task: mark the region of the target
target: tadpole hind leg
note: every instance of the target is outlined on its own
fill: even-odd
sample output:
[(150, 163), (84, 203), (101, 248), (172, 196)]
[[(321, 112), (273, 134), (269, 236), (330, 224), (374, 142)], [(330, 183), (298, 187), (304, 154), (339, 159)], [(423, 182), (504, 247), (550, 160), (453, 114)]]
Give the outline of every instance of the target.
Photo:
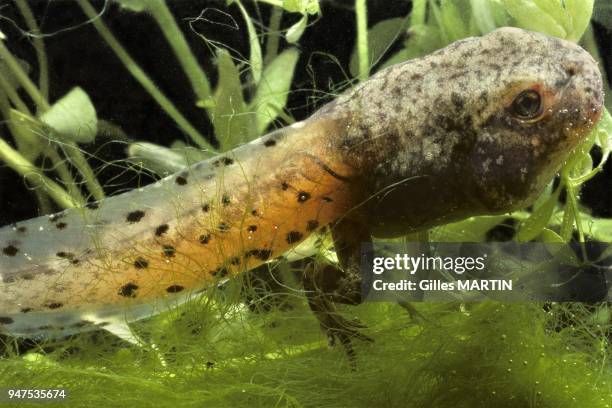
[(350, 361), (354, 363), (355, 353), (352, 344), (353, 338), (370, 342), (374, 340), (359, 331), (365, 327), (362, 323), (346, 319), (337, 311), (335, 303), (356, 305), (362, 302), (361, 286), (362, 282), (360, 271), (361, 263), (361, 249), (362, 243), (371, 242), (371, 236), (368, 230), (359, 222), (351, 220), (342, 220), (333, 227), (332, 234), (336, 250), (340, 263), (340, 267), (326, 263), (312, 263), (305, 268), (304, 279), (304, 287), (309, 305), (327, 336), (329, 344), (333, 346), (337, 341), (342, 345)]

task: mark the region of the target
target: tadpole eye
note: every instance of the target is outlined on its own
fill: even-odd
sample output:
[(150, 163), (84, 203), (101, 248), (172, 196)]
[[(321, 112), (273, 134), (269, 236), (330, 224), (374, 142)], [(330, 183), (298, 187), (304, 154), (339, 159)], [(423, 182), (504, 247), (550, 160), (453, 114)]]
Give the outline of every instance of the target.
[(516, 97), (512, 103), (511, 108), (513, 115), (520, 119), (528, 120), (538, 117), (541, 113), (541, 97), (539, 93), (533, 89), (529, 89), (522, 92)]

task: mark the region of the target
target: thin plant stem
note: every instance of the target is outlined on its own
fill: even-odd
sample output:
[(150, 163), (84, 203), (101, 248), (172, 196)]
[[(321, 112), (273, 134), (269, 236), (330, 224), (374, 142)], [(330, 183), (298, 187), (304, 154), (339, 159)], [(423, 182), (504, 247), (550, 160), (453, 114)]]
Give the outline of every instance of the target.
[(159, 27), (170, 45), (189, 80), (196, 96), (199, 100), (204, 102), (211, 98), (211, 89), (207, 76), (198, 63), (189, 46), (182, 32), (178, 26), (165, 1), (160, 0), (147, 2), (147, 9), (156, 21)]
[(88, 189), (96, 200), (101, 200), (105, 198), (105, 193), (96, 176), (93, 170), (88, 163), (83, 153), (75, 142), (70, 141), (63, 144), (64, 150), (71, 162), (79, 171), (83, 177), (88, 188)]
[(355, 0), (355, 8), (357, 24), (357, 46), (359, 65), (359, 80), (363, 81), (367, 79), (369, 75), (369, 55), (368, 44), (367, 21), (367, 4), (366, 0)]
[(267, 37), (265, 57), (264, 60), (265, 64), (268, 64), (277, 56), (279, 47), (280, 39), (280, 25), (283, 13), (283, 9), (279, 7), (273, 7), (271, 13), (268, 32)]
[[(17, 79), (37, 106), (39, 111), (45, 111), (49, 109), (49, 104), (43, 93), (34, 84), (23, 70), (15, 58), (0, 40), (0, 55), (6, 62)], [(82, 174), (89, 189), (96, 199), (100, 199), (104, 198), (104, 191), (96, 179), (93, 171), (74, 142), (69, 142), (74, 152), (71, 156), (72, 161)], [(21, 111), (29, 114), (27, 107), (15, 91), (11, 99), (17, 108)], [(11, 97), (10, 89), (13, 89), (4, 78), (0, 78), (0, 86), (9, 92), (9, 97)], [(40, 55), (41, 50), (37, 49), (39, 53), (39, 58), (45, 61), (46, 68), (46, 55), (44, 55), (44, 46), (42, 49), (43, 54)], [(63, 180), (68, 185), (73, 185), (74, 181), (70, 174), (70, 180)], [(78, 201), (82, 201), (80, 194), (74, 198)], [(32, 20), (29, 24), (36, 24), (30, 11)], [(63, 173), (64, 178), (71, 172)], [(26, 15), (29, 10), (26, 6)], [(63, 175), (58, 173), (61, 177)]]
[(45, 100), (49, 100), (49, 84), (48, 65), (45, 46), (44, 42), (40, 36), (40, 30), (29, 5), (26, 0), (14, 0), (24, 18), (26, 24), (33, 35), (33, 45), (36, 51), (39, 69), (39, 81), (38, 85), (40, 92)]
[(64, 208), (70, 208), (84, 204), (76, 198), (67, 193), (59, 184), (45, 176), (42, 170), (35, 166), (14, 149), (0, 137), (0, 159), (6, 163), (11, 168), (24, 177), (33, 185), (41, 188), (59, 205)]
[(96, 11), (87, 0), (77, 0), (77, 2), (99, 33), (132, 75), (155, 100), (161, 107), (198, 146), (212, 150), (214, 148), (207, 141), (187, 120), (174, 106), (168, 98), (161, 92), (150, 78), (142, 69), (131, 57), (102, 21)]
[(35, 189), (34, 192), (36, 196), (36, 198), (38, 202), (38, 208), (39, 214), (47, 214), (51, 213), (52, 209), (51, 204), (49, 197), (46, 193), (39, 189)]
[(412, 27), (418, 25), (424, 25), (426, 18), (426, 10), (427, 0), (414, 0), (412, 3), (412, 10), (410, 16), (410, 26)]
[(46, 150), (45, 155), (53, 162), (53, 169), (58, 175), (66, 187), (68, 191), (71, 196), (76, 198), (82, 202), (86, 201), (76, 184), (74, 180), (70, 171), (66, 165), (64, 160), (60, 157), (56, 150), (51, 146)]
[(6, 77), (0, 74), (0, 88), (8, 97), (14, 106), (21, 112), (26, 114), (31, 115), (31, 113), (29, 109), (23, 100), (22, 100), (17, 91), (10, 83)]
[(0, 41), (0, 58), (4, 59), (16, 78), (37, 106), (40, 111), (45, 111), (49, 109), (49, 105), (47, 101), (35, 85), (26, 74), (17, 60), (5, 46), (4, 41)]
[[(3, 117), (8, 118), (10, 113), (11, 108), (12, 108), (9, 102), (7, 95), (0, 93), (0, 113), (1, 113)], [(1, 75), (0, 78), (2, 78)]]

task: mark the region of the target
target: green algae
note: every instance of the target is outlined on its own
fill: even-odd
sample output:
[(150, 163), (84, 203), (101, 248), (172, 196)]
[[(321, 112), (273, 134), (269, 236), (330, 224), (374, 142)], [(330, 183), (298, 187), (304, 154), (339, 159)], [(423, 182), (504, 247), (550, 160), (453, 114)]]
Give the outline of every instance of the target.
[[(1, 386), (24, 387), (66, 388), (70, 396), (69, 406), (100, 406), (104, 404), (138, 407), (149, 406), (154, 401), (156, 406), (259, 406), (324, 407), (367, 406), (448, 407), (609, 407), (612, 396), (612, 368), (609, 363), (609, 347), (605, 342), (612, 329), (610, 323), (592, 321), (592, 312), (579, 305), (554, 305), (555, 312), (545, 311), (541, 304), (504, 304), (493, 302), (473, 304), (421, 304), (418, 308), (424, 319), (414, 322), (403, 309), (393, 304), (369, 304), (345, 310), (356, 315), (370, 327), (365, 331), (376, 340), (372, 343), (358, 343), (356, 369), (351, 370), (341, 349), (327, 347), (314, 319), (299, 302), (293, 311), (257, 315), (234, 312), (216, 320), (208, 307), (198, 302), (184, 307), (185, 316), (172, 312), (178, 319), (162, 316), (154, 320), (167, 320), (157, 343), (166, 365), (153, 353), (120, 345), (110, 337), (90, 336), (71, 345), (80, 349), (69, 354), (65, 348), (46, 354), (33, 353), (3, 361), (0, 365)], [(572, 320), (559, 327), (559, 308), (573, 315)], [(157, 332), (160, 326), (153, 321), (144, 325)], [(192, 333), (195, 322), (201, 329)]]

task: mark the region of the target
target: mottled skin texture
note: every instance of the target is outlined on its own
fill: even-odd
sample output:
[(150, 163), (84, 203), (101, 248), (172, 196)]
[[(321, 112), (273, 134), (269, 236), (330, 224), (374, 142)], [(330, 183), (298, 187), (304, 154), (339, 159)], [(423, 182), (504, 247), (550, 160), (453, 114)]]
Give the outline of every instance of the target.
[[(0, 229), (0, 331), (25, 336), (82, 331), (119, 318), (131, 320), (155, 313), (156, 308), (209, 285), (218, 278), (248, 270), (283, 253), (323, 226), (331, 225), (341, 268), (329, 265), (310, 266), (304, 275), (310, 305), (331, 339), (337, 338), (350, 350), (350, 337), (361, 336), (354, 326), (335, 314), (332, 302), (359, 303), (359, 246), (373, 237), (396, 236), (474, 215), (501, 213), (520, 208), (533, 201), (574, 147), (584, 139), (602, 112), (602, 82), (595, 61), (575, 44), (516, 29), (502, 29), (483, 37), (463, 40), (426, 57), (390, 67), (330, 103), (306, 121), (258, 139), (219, 158), (204, 162), (141, 190), (114, 197), (94, 207), (69, 211), (51, 219), (43, 217)], [(518, 119), (512, 106), (518, 94), (531, 89), (541, 96), (542, 113), (531, 119)]]

